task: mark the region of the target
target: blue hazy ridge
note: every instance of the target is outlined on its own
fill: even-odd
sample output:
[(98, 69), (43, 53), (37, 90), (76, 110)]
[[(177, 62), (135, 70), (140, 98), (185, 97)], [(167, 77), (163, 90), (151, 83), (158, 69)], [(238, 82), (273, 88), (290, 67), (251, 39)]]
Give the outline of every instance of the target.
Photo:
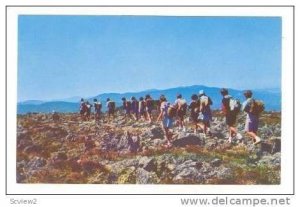
[[(128, 100), (133, 96), (137, 98), (142, 97), (149, 93), (154, 99), (158, 99), (161, 94), (164, 94), (167, 98), (170, 103), (174, 102), (178, 93), (181, 93), (186, 100), (190, 103), (191, 95), (199, 92), (199, 90), (204, 90), (207, 95), (210, 96), (213, 102), (212, 109), (220, 109), (221, 105), (221, 101), (220, 88), (216, 87), (209, 87), (197, 85), (193, 85), (195, 86), (179, 87), (161, 90), (154, 89), (138, 92), (116, 93), (105, 93), (90, 97), (86, 99), (92, 103), (94, 98), (96, 98), (102, 102), (103, 106), (103, 110), (106, 111), (105, 103), (107, 98), (109, 98), (116, 102), (116, 106), (121, 106), (121, 98), (125, 96)], [(17, 114), (25, 114), (30, 112), (34, 112), (49, 113), (55, 111), (63, 113), (78, 112), (80, 99), (78, 97), (78, 101), (74, 101), (74, 99), (69, 99), (67, 98), (60, 101), (44, 101), (38, 100), (30, 101), (30, 100), (18, 103), (17, 106)], [(260, 89), (258, 90), (253, 90), (254, 98), (259, 100), (263, 100), (265, 104), (265, 111), (281, 111), (281, 93), (280, 89), (266, 89), (264, 90)], [(242, 102), (245, 100), (243, 94), (243, 90), (229, 89), (229, 93), (234, 97), (238, 99)]]

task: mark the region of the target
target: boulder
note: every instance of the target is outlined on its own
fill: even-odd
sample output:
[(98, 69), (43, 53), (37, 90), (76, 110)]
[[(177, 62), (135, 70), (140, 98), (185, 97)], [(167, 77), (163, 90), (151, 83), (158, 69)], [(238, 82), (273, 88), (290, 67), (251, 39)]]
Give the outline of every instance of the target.
[(194, 167), (188, 167), (190, 168), (185, 168), (177, 174), (175, 176), (173, 179), (173, 181), (178, 182), (183, 181), (183, 182), (187, 180), (190, 182), (195, 183), (202, 183), (204, 180), (204, 176), (200, 174), (198, 170)]
[(217, 169), (216, 172), (216, 176), (220, 179), (229, 180), (233, 178), (234, 174), (232, 169), (224, 167), (221, 167)]
[(151, 138), (154, 139), (164, 139), (164, 132), (162, 128), (160, 127), (156, 127), (156, 126), (150, 130), (151, 134)]
[(265, 141), (259, 144), (258, 147), (260, 154), (262, 155), (267, 153), (274, 154), (281, 151), (281, 139), (276, 138), (272, 138), (272, 139)]
[(142, 168), (138, 168), (136, 171), (136, 184), (155, 184), (159, 183), (159, 179), (155, 172), (149, 172), (146, 170)]
[(135, 167), (132, 167), (124, 169), (120, 175), (119, 176), (117, 180), (117, 183), (120, 184), (136, 184), (136, 172)]
[(141, 146), (140, 145), (140, 140), (139, 136), (129, 136), (128, 139), (129, 151), (133, 153), (135, 153), (139, 151)]
[(275, 138), (274, 138), (270, 140), (270, 143), (272, 147), (271, 148), (271, 154), (274, 154), (278, 152), (281, 152), (281, 139)]
[(139, 163), (138, 166), (149, 172), (154, 171), (158, 168), (157, 167), (156, 164), (155, 159), (150, 157), (151, 158), (144, 156), (146, 157), (141, 157), (143, 158), (139, 159)]
[(204, 145), (204, 140), (197, 136), (190, 134), (192, 135), (180, 136), (175, 140), (173, 142), (173, 146), (178, 147), (184, 147), (188, 145)]
[(260, 166), (266, 165), (270, 167), (279, 167), (281, 164), (281, 154), (282, 153), (278, 152), (272, 155), (263, 156), (258, 162), (258, 165), (262, 165)]
[(221, 165), (222, 164), (222, 160), (218, 158), (213, 159), (210, 163), (211, 166), (213, 167), (217, 167)]

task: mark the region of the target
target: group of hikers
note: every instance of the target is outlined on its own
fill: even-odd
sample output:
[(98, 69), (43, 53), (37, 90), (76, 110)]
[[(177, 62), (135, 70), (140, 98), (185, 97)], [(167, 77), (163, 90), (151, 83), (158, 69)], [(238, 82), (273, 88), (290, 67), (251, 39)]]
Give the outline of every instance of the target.
[[(164, 95), (160, 96), (159, 100), (155, 100), (148, 94), (144, 97), (137, 99), (133, 97), (129, 100), (124, 97), (122, 99), (122, 107), (124, 111), (124, 118), (136, 120), (142, 119), (150, 123), (153, 122), (152, 110), (157, 110), (159, 114), (156, 121), (161, 121), (167, 142), (166, 146), (171, 148), (173, 134), (170, 130), (173, 126), (175, 121), (178, 126), (179, 130), (186, 131), (186, 127), (185, 118), (189, 110), (190, 118), (193, 124), (195, 134), (200, 129), (204, 136), (211, 136), (210, 122), (212, 121), (212, 113), (211, 106), (213, 103), (210, 97), (205, 94), (204, 90), (200, 90), (198, 94), (192, 94), (190, 104), (183, 98), (181, 94), (177, 94), (175, 102), (171, 104)], [(235, 139), (241, 139), (242, 135), (238, 131), (236, 127), (237, 116), (240, 111), (243, 111), (247, 113), (245, 124), (245, 131), (252, 139), (254, 144), (257, 144), (261, 142), (261, 138), (257, 134), (260, 113), (264, 110), (264, 102), (253, 99), (251, 90), (245, 90), (244, 95), (246, 100), (241, 105), (239, 100), (231, 96), (226, 88), (221, 88), (220, 93), (222, 96), (222, 112), (225, 117), (226, 123), (228, 127), (228, 142), (231, 143)], [(89, 120), (91, 115), (91, 108), (94, 107), (94, 120), (100, 121), (102, 105), (97, 99), (94, 99), (94, 103), (93, 105), (81, 98), (80, 113), (83, 120)], [(108, 119), (113, 119), (116, 109), (116, 105), (114, 101), (107, 97), (106, 103)]]

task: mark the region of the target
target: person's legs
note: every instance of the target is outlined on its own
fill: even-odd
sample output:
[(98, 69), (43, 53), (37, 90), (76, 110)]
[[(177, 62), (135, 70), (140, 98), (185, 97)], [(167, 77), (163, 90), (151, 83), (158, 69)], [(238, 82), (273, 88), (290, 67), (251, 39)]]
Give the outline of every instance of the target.
[(184, 115), (181, 115), (180, 118), (180, 124), (183, 129), (184, 127)]
[(151, 119), (150, 115), (148, 111), (146, 111), (146, 120), (150, 123), (151, 123)]
[(206, 135), (211, 136), (210, 125), (210, 121), (209, 120), (205, 123), (206, 127), (205, 131), (207, 131), (205, 133)]
[(261, 139), (258, 135), (257, 137), (258, 125), (258, 120), (250, 120), (248, 117), (246, 120), (245, 130), (247, 134), (248, 135), (250, 136), (254, 143), (255, 144), (257, 144), (261, 142)]
[(255, 145), (256, 144), (257, 144), (261, 142), (261, 138), (258, 136), (257, 136), (256, 132), (249, 131), (247, 132), (246, 132), (252, 139)]
[(164, 129), (165, 137), (167, 140), (167, 146), (170, 147), (171, 145), (172, 133), (170, 133), (169, 128), (173, 127), (172, 126), (172, 120), (170, 118), (166, 117), (164, 117), (162, 121), (163, 129)]

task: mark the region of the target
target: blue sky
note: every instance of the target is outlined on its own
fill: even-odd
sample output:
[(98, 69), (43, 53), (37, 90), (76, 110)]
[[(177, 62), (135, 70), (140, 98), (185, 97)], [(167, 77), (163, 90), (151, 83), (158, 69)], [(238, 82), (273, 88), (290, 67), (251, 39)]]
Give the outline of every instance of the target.
[(31, 100), (47, 100), (79, 96), (87, 97), (106, 92), (118, 92), (141, 91), (147, 89), (160, 89), (192, 85), (202, 85), (240, 89), (251, 89), (280, 88), (281, 80), (281, 18), (277, 17), (166, 17), (144, 16), (19, 16), (18, 45), (18, 101)]

